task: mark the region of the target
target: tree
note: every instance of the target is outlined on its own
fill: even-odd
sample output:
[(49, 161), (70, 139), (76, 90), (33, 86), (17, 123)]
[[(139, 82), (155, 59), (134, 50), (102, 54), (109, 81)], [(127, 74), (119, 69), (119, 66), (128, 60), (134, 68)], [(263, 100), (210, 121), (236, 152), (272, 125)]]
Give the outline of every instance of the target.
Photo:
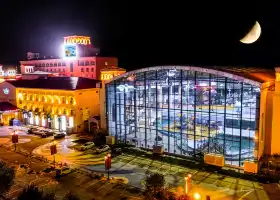
[(145, 189), (144, 194), (146, 199), (149, 200), (155, 200), (153, 199), (162, 200), (175, 200), (175, 196), (174, 193), (169, 190), (165, 185), (165, 180), (163, 175), (158, 173), (148, 174), (145, 180)]
[(79, 197), (71, 192), (68, 192), (63, 199), (64, 200), (79, 200)]
[(23, 189), (23, 190), (18, 197), (18, 200), (50, 200), (55, 200), (55, 196), (54, 193), (50, 193), (44, 194), (44, 192), (42, 191), (36, 186), (32, 184)]
[(1, 195), (3, 195), (7, 192), (8, 192), (12, 185), (13, 185), (15, 177), (15, 172), (14, 168), (9, 167), (5, 162), (1, 161), (0, 162), (0, 198), (4, 196)]

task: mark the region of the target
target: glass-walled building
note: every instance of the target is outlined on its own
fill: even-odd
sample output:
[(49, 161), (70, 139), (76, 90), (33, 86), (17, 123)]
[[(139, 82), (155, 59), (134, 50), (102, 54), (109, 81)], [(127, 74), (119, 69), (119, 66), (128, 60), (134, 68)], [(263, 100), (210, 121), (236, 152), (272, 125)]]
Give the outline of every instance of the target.
[(254, 152), (258, 147), (256, 138), (259, 126), (260, 88), (260, 83), (255, 81), (231, 74), (215, 70), (193, 67), (175, 67), (168, 66), (164, 67), (155, 67), (142, 69), (124, 74), (114, 79), (106, 85), (106, 94), (108, 129), (110, 134), (116, 137), (117, 141), (126, 143), (135, 144), (135, 146), (152, 149), (155, 146), (163, 146), (165, 152), (187, 156), (192, 156), (196, 154), (215, 153), (224, 155), (226, 164), (238, 166), (243, 166), (244, 160), (253, 160), (256, 156)]

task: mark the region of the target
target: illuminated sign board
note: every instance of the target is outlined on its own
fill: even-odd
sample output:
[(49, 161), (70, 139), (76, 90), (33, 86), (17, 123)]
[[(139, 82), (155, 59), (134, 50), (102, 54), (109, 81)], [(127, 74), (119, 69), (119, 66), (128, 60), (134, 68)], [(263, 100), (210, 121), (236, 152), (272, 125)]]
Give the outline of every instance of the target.
[(77, 46), (75, 45), (64, 45), (64, 58), (76, 58), (77, 56)]
[(3, 91), (4, 94), (8, 95), (9, 93), (9, 88), (4, 88)]
[(84, 36), (67, 36), (69, 37), (64, 37), (64, 44), (67, 45), (74, 44), (89, 45), (91, 44), (90, 37)]

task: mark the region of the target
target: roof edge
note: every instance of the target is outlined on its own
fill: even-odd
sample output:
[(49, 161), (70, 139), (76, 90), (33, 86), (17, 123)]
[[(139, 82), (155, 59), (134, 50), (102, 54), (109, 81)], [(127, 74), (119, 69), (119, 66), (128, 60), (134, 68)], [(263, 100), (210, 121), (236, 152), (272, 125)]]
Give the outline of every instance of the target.
[(262, 83), (257, 81), (253, 80), (240, 76), (226, 72), (225, 72), (218, 70), (209, 68), (205, 68), (192, 66), (175, 66), (169, 65), (167, 66), (156, 66), (144, 68), (139, 69), (127, 72), (118, 76), (113, 78), (113, 79), (106, 81), (105, 84), (111, 83), (111, 82), (123, 77), (134, 75), (136, 73), (138, 73), (150, 71), (174, 69), (182, 70), (186, 70), (200, 72), (208, 73), (210, 74), (217, 75), (229, 78), (246, 83), (259, 87), (261, 87)]

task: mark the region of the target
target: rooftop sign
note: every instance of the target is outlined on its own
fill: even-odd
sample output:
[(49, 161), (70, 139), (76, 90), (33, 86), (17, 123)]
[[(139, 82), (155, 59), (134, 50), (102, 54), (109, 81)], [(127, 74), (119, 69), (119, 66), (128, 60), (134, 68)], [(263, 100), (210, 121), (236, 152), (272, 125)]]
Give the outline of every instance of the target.
[(90, 37), (86, 36), (66, 36), (68, 37), (64, 37), (64, 45), (69, 45), (73, 44), (72, 45), (76, 44), (85, 45), (89, 45), (91, 44)]

